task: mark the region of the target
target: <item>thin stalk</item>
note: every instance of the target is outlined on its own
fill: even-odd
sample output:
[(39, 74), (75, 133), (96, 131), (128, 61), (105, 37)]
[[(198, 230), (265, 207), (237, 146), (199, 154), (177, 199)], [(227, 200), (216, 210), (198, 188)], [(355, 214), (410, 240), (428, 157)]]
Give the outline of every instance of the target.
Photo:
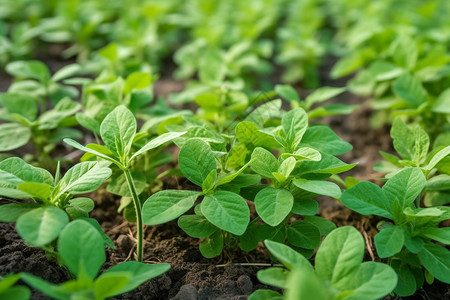
[(132, 196), (133, 201), (136, 214), (137, 224), (137, 261), (142, 262), (143, 244), (143, 227), (142, 214), (141, 205), (136, 189), (131, 173), (129, 169), (125, 170), (124, 171), (124, 172), (128, 186)]

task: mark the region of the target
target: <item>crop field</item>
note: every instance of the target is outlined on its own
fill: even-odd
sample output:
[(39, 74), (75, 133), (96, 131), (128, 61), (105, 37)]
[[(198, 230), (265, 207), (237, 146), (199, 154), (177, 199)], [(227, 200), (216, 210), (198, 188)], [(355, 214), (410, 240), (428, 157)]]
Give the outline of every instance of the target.
[(450, 299), (450, 0), (89, 0), (0, 0), (0, 300), (54, 299), (69, 300), (137, 299), (153, 300), (351, 300)]

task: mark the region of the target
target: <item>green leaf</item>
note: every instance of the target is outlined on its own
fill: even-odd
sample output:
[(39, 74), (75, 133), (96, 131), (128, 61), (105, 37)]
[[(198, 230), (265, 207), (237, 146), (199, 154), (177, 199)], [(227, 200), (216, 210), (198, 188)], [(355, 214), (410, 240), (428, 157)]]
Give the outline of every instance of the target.
[(295, 246), (307, 249), (314, 249), (318, 247), (320, 243), (321, 234), (317, 227), (311, 224), (300, 221), (291, 224), (288, 228), (288, 239), (291, 244)]
[[(122, 165), (121, 164), (120, 162), (111, 157), (96, 150), (83, 146), (77, 142), (71, 139), (65, 138), (67, 139), (63, 139), (64, 142), (69, 145), (75, 148), (97, 156), (102, 158), (115, 164), (118, 166)], [(99, 145), (95, 145), (100, 147), (102, 147)], [(94, 145), (96, 144), (92, 144), (90, 145)]]
[(105, 245), (109, 246), (111, 249), (115, 249), (114, 243), (113, 243), (111, 239), (103, 230), (101, 226), (97, 220), (92, 218), (87, 218), (87, 217), (85, 218), (80, 218), (80, 219), (85, 221), (92, 225), (99, 233), (101, 235)]
[(207, 258), (212, 258), (218, 256), (222, 252), (223, 246), (223, 237), (221, 231), (217, 230), (219, 231), (216, 231), (202, 243), (199, 246), (200, 251), (203, 256)]
[(341, 195), (341, 191), (338, 185), (334, 183), (329, 181), (311, 180), (302, 179), (298, 179), (293, 181), (294, 185), (301, 189), (311, 192), (316, 194), (329, 196), (334, 198), (339, 199)]
[(69, 219), (66, 213), (57, 207), (48, 206), (50, 207), (45, 207), (37, 208), (25, 213), (21, 214), (17, 220), (16, 228), (19, 234), (29, 243), (35, 246), (42, 247), (50, 243), (58, 237), (61, 232), (68, 223)]
[(440, 113), (450, 114), (450, 88), (448, 88), (442, 92), (436, 100), (434, 104), (431, 109), (433, 112)]
[(200, 238), (205, 238), (210, 236), (219, 229), (211, 223), (205, 218), (203, 216), (195, 215), (183, 215), (178, 220), (178, 226), (191, 237)]
[(277, 172), (280, 165), (279, 161), (275, 157), (272, 153), (267, 150), (263, 148), (258, 147), (254, 149), (254, 150), (251, 156), (251, 161), (254, 161), (251, 165), (252, 169), (257, 173), (266, 178), (274, 178), (272, 172)]
[(385, 258), (393, 256), (401, 251), (403, 247), (405, 238), (402, 227), (397, 226), (388, 227), (383, 229), (377, 234), (376, 234), (374, 239), (377, 252), (380, 258)]
[(128, 262), (121, 263), (114, 266), (103, 273), (102, 276), (106, 274), (113, 274), (117, 272), (128, 272), (131, 276), (131, 277), (127, 284), (116, 293), (112, 294), (112, 296), (121, 294), (133, 290), (142, 284), (151, 279), (161, 275), (170, 269), (170, 264), (150, 264), (142, 263), (135, 261), (126, 261)]
[(52, 77), (52, 81), (57, 82), (67, 78), (75, 75), (81, 71), (81, 66), (77, 64), (69, 64), (71, 65), (67, 65), (58, 70)]
[(333, 155), (337, 155), (345, 153), (353, 149), (352, 145), (340, 139), (333, 131), (330, 127), (323, 125), (316, 125), (308, 128), (304, 134), (301, 142), (299, 146), (309, 146), (317, 150)]
[(17, 188), (22, 191), (25, 192), (35, 199), (39, 199), (45, 202), (47, 201), (51, 194), (52, 186), (48, 184), (43, 183), (31, 182), (18, 183)]
[[(242, 173), (253, 161), (251, 160), (248, 162), (235, 172), (230, 174), (225, 174), (225, 176), (224, 177), (222, 172), (222, 176), (218, 177), (220, 178), (217, 183), (216, 186), (223, 185), (229, 183), (233, 181), (237, 178), (242, 179), (246, 177), (241, 176), (239, 177)], [(246, 186), (246, 183), (239, 180), (236, 180), (241, 182), (237, 183), (240, 186)], [(253, 175), (251, 174), (244, 174), (245, 176), (249, 175)]]
[(416, 285), (416, 281), (414, 275), (411, 271), (408, 265), (406, 265), (402, 264), (396, 271), (398, 276), (398, 282), (396, 287), (394, 291), (397, 295), (402, 296), (408, 296), (413, 295), (417, 288)]
[(91, 212), (94, 208), (94, 203), (92, 199), (84, 197), (80, 197), (78, 198), (74, 198), (70, 200), (69, 199), (68, 205), (65, 209), (69, 216), (73, 219), (84, 217), (88, 217), (89, 212)]
[(100, 125), (98, 121), (84, 113), (80, 112), (75, 115), (76, 119), (81, 126), (91, 131), (96, 135), (99, 135), (100, 133)]
[(23, 126), (22, 124), (16, 123), (7, 123), (0, 125), (0, 152), (4, 152), (16, 149), (28, 143), (31, 137), (31, 130), (27, 127)]
[(130, 150), (135, 135), (137, 126), (135, 118), (131, 111), (122, 105), (117, 107), (105, 117), (100, 127), (100, 134), (103, 141), (108, 149), (121, 159), (127, 157)]
[(181, 132), (171, 132), (165, 133), (155, 138), (150, 141), (136, 152), (132, 156), (129, 160), (129, 161), (133, 161), (136, 157), (150, 150), (158, 147), (163, 144), (181, 136), (185, 134), (187, 132), (185, 131)]
[(347, 164), (343, 162), (337, 158), (329, 154), (323, 152), (321, 153), (322, 159), (319, 161), (303, 161), (298, 169), (299, 171), (297, 175), (301, 176), (307, 174), (336, 174), (348, 171), (358, 164)]
[(0, 206), (0, 222), (16, 222), (19, 217), (19, 216), (32, 210), (40, 206), (39, 205), (39, 204), (31, 202), (31, 203), (16, 204), (16, 203), (5, 204)]
[(58, 127), (62, 127), (63, 122), (67, 120), (66, 118), (71, 117), (81, 108), (81, 104), (75, 101), (74, 101), (67, 97), (65, 97), (58, 102), (56, 106), (52, 110), (48, 110), (41, 114), (38, 119), (38, 129), (45, 130), (54, 129)]
[(164, 190), (152, 195), (152, 196), (147, 199), (142, 208), (143, 222), (148, 225), (152, 225), (161, 224), (172, 220), (178, 217), (190, 209), (194, 204), (199, 194), (199, 192), (183, 190)]
[(289, 276), (289, 271), (285, 269), (276, 267), (272, 267), (267, 269), (261, 270), (257, 272), (257, 276), (258, 280), (264, 284), (284, 289), (284, 288), (288, 288), (287, 284), (288, 274)]
[(327, 290), (325, 286), (323, 281), (312, 271), (306, 271), (303, 269), (294, 269), (289, 275), (287, 281), (286, 300), (297, 300), (320, 299), (327, 299)]
[(302, 255), (288, 246), (281, 243), (276, 242), (269, 240), (265, 240), (264, 242), (267, 248), (273, 256), (274, 256), (284, 265), (290, 270), (295, 269), (308, 269), (313, 270), (312, 266), (306, 258)]
[(264, 289), (259, 289), (255, 291), (248, 297), (248, 300), (281, 300), (285, 299), (284, 296), (277, 292), (272, 290)]
[(327, 235), (336, 228), (336, 225), (331, 221), (321, 217), (315, 216), (304, 216), (304, 222), (316, 226), (322, 236), (326, 236)]
[(179, 162), (180, 168), (182, 172), (190, 181), (199, 186), (202, 186), (203, 182), (212, 170), (217, 168), (214, 154), (211, 149), (209, 145), (205, 142), (199, 139), (189, 139), (183, 146), (180, 151), (179, 156)]
[(26, 300), (30, 299), (31, 293), (29, 289), (27, 287), (23, 286), (16, 286), (8, 288), (6, 291), (0, 293), (0, 297), (2, 297), (2, 299), (7, 299), (22, 300)]
[(393, 204), (393, 199), (387, 198), (384, 192), (380, 187), (373, 183), (363, 181), (358, 183), (352, 188), (347, 190), (342, 193), (341, 200), (346, 206), (355, 211), (361, 214), (367, 215), (371, 215), (373, 214), (388, 218), (393, 219), (391, 211)]
[(345, 298), (350, 300), (369, 299), (379, 299), (389, 294), (397, 286), (397, 275), (393, 269), (389, 266), (381, 263), (373, 262), (365, 262), (360, 265), (356, 272), (349, 276), (348, 285), (344, 287), (345, 291), (349, 289), (353, 291), (352, 294)]
[(301, 108), (296, 108), (291, 110), (284, 115), (282, 119), (282, 125), (283, 129), (286, 134), (286, 139), (289, 144), (291, 150), (295, 150), (299, 144), (308, 126), (308, 117), (305, 111)]
[(152, 78), (150, 73), (138, 72), (134, 72), (127, 77), (125, 82), (124, 93), (127, 94), (136, 89), (142, 89), (149, 88), (152, 82)]
[(420, 80), (416, 77), (407, 73), (405, 73), (394, 81), (392, 86), (394, 92), (396, 96), (406, 101), (415, 107), (419, 107), (423, 103), (427, 101), (427, 92), (423, 86)]
[(23, 160), (19, 158), (15, 157), (11, 157), (4, 160), (0, 162), (0, 181), (10, 183), (8, 184), (16, 185), (23, 182), (30, 182), (45, 183), (51, 185), (53, 184), (53, 178), (51, 174), (46, 170), (42, 168), (34, 167), (27, 163)]
[(294, 198), (290, 192), (285, 189), (278, 189), (267, 187), (258, 192), (256, 196), (254, 201), (256, 210), (258, 214), (264, 222), (272, 226), (276, 226), (280, 224), (287, 216), (290, 212), (292, 208), (294, 202)]
[(97, 189), (102, 185), (104, 181), (110, 177), (112, 173), (111, 169), (100, 164), (96, 162), (82, 162), (70, 168), (58, 184), (59, 194), (67, 193), (74, 194), (79, 194), (91, 192)]
[(39, 277), (26, 273), (20, 273), (20, 276), (22, 280), (37, 290), (55, 299), (62, 300), (71, 300), (71, 295), (65, 291), (59, 286), (55, 285), (44, 280)]
[(279, 84), (275, 86), (275, 90), (278, 94), (279, 95), (285, 99), (291, 102), (294, 101), (300, 101), (300, 98), (296, 90), (290, 85), (281, 85)]
[(58, 249), (62, 263), (68, 268), (70, 272), (77, 276), (79, 275), (80, 268), (85, 268), (85, 270), (91, 279), (95, 278), (106, 259), (103, 239), (97, 229), (87, 222), (79, 219), (72, 222), (65, 227), (58, 240)]
[(199, 77), (201, 81), (210, 84), (216, 84), (220, 83), (224, 80), (227, 73), (227, 67), (223, 57), (222, 56), (219, 51), (208, 50), (206, 53), (203, 53), (200, 60), (199, 73)]
[(404, 121), (399, 118), (397, 118), (393, 121), (391, 129), (390, 134), (393, 140), (393, 145), (396, 151), (400, 154), (403, 159), (408, 160), (412, 160), (413, 156), (413, 149), (415, 141), (413, 133), (404, 122)]
[(430, 171), (443, 159), (449, 155), (450, 155), (450, 146), (448, 146), (446, 147), (434, 154), (430, 161), (424, 168), (424, 170), (429, 171)]
[(306, 97), (305, 101), (308, 109), (309, 108), (313, 105), (313, 104), (325, 101), (338, 95), (346, 91), (346, 87), (336, 88), (338, 87), (325, 87), (327, 86), (316, 89), (313, 93), (312, 93)]
[(325, 238), (316, 254), (315, 263), (316, 273), (321, 277), (330, 281), (333, 286), (337, 284), (342, 280), (346, 280), (346, 276), (357, 270), (361, 264), (364, 254), (364, 240), (360, 233), (353, 227), (345, 226), (334, 230)]
[(386, 197), (390, 199), (391, 203), (396, 201), (402, 209), (408, 207), (420, 194), (425, 186), (426, 179), (422, 172), (419, 168), (407, 168), (402, 170), (389, 179), (384, 185), (382, 189)]
[(415, 140), (413, 149), (413, 161), (414, 161), (418, 164), (422, 164), (426, 160), (430, 144), (430, 140), (428, 135), (423, 128), (418, 125), (416, 125), (414, 129), (414, 134)]
[(420, 230), (422, 236), (432, 239), (444, 244), (449, 245), (450, 243), (450, 227), (437, 228), (433, 227), (424, 227), (424, 228)]
[(243, 198), (234, 193), (226, 191), (218, 191), (211, 195), (206, 195), (201, 205), (201, 210), (205, 217), (214, 225), (224, 230), (236, 235), (242, 235), (245, 231), (249, 222), (250, 212), (247, 204)]
[(419, 257), (423, 265), (434, 277), (443, 282), (450, 284), (450, 252), (444, 247), (434, 244), (426, 243), (423, 249), (418, 254)]
[(127, 284), (131, 280), (132, 274), (129, 272), (114, 272), (112, 273), (104, 273), (95, 280), (94, 285), (94, 291), (96, 299), (105, 299), (114, 295), (118, 294)]
[(39, 81), (42, 83), (46, 83), (50, 78), (50, 74), (49, 70), (45, 64), (40, 61), (34, 60), (28, 61), (17, 61), (9, 63), (6, 67), (6, 72), (16, 77), (23, 79), (31, 78)]
[(298, 161), (303, 160), (320, 161), (322, 156), (321, 156), (320, 152), (314, 149), (307, 147), (301, 147), (294, 152), (292, 153), (285, 153), (281, 154), (281, 158), (291, 157), (295, 158)]
[(214, 185), (217, 179), (217, 172), (214, 168), (205, 179), (202, 184), (202, 189), (203, 193), (207, 193), (208, 192), (214, 188)]
[(319, 210), (319, 206), (317, 201), (313, 199), (294, 199), (294, 204), (292, 208), (291, 212), (299, 215), (308, 216), (313, 216), (317, 214)]
[(0, 102), (7, 112), (12, 115), (17, 114), (24, 117), (29, 121), (35, 121), (38, 113), (37, 100), (31, 96), (27, 94), (14, 93), (10, 92), (1, 95)]

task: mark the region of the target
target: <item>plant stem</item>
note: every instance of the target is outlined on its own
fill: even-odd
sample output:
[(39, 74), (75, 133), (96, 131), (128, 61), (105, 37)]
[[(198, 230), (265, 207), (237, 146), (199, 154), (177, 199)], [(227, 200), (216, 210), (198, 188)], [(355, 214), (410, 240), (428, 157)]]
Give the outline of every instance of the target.
[(143, 244), (143, 229), (142, 214), (141, 205), (136, 189), (131, 173), (129, 169), (125, 170), (124, 171), (124, 172), (128, 186), (132, 196), (133, 201), (136, 214), (137, 224), (137, 261), (142, 262)]

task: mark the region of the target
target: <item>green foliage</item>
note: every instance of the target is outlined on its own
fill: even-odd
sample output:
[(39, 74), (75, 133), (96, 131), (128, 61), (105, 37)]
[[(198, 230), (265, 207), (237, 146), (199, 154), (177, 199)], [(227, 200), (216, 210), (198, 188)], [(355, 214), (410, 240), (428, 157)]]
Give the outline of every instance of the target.
[(271, 254), (285, 266), (288, 270), (277, 267), (272, 267), (258, 272), (257, 277), (262, 283), (281, 288), (286, 289), (286, 293), (284, 297), (278, 293), (267, 290), (258, 290), (251, 295), (249, 299), (323, 299), (378, 299), (388, 294), (395, 288), (397, 281), (397, 276), (392, 268), (385, 264), (374, 262), (362, 262), (364, 251), (364, 241), (360, 233), (353, 227), (346, 226), (334, 230), (326, 237), (317, 252), (315, 259), (315, 270), (306, 258), (287, 246), (267, 239), (265, 244)]
[[(426, 184), (426, 180), (421, 169), (409, 167), (402, 170), (390, 178), (381, 189), (373, 183), (365, 182), (360, 182), (350, 189), (343, 192), (341, 199), (343, 203), (351, 209), (365, 215), (375, 214), (391, 220), (393, 222), (385, 222), (381, 224), (381, 230), (375, 237), (375, 244), (378, 255), (382, 258), (389, 258), (389, 263), (397, 272), (400, 278), (412, 278), (412, 281), (400, 280), (395, 290), (398, 295), (405, 296), (413, 294), (417, 288), (421, 287), (423, 280), (420, 264), (434, 277), (441, 281), (448, 283), (450, 279), (448, 275), (449, 267), (447, 263), (450, 253), (447, 249), (433, 242), (436, 241), (448, 245), (450, 241), (448, 237), (448, 228), (439, 228), (439, 223), (448, 219), (449, 207), (441, 206), (430, 208), (420, 208), (413, 203), (419, 198)], [(418, 258), (411, 255), (418, 255)]]
[[(95, 162), (84, 162), (77, 164), (67, 171), (61, 179), (58, 175), (54, 177), (44, 169), (31, 166), (21, 159), (13, 157), (0, 161), (0, 196), (18, 199), (31, 199), (32, 202), (13, 203), (0, 206), (0, 222), (16, 222), (16, 227), (19, 234), (28, 244), (49, 250), (55, 247), (54, 243), (71, 219), (87, 219), (94, 206), (93, 202), (89, 197), (73, 198), (74, 195), (88, 193), (98, 189), (111, 174), (111, 170), (103, 164)], [(105, 243), (113, 247), (112, 241), (105, 235)], [(103, 233), (99, 225), (97, 230)], [(98, 223), (94, 219), (90, 222)]]
[(105, 261), (105, 251), (101, 236), (97, 229), (89, 223), (84, 220), (76, 220), (65, 227), (58, 241), (58, 250), (62, 264), (75, 276), (75, 278), (59, 285), (52, 284), (40, 278), (28, 273), (21, 273), (20, 278), (34, 288), (55, 299), (71, 299), (75, 298), (92, 299), (97, 299), (101, 300), (133, 290), (143, 283), (166, 272), (171, 267), (167, 264), (157, 264), (153, 265), (130, 261), (119, 264), (107, 270), (98, 276), (101, 267)]
[(445, 133), (441, 134), (443, 142), (442, 144), (436, 143), (431, 147), (430, 138), (423, 128), (417, 124), (412, 129), (405, 124), (402, 120), (398, 118), (393, 123), (391, 130), (391, 136), (393, 140), (393, 145), (400, 157), (384, 152), (379, 152), (386, 160), (375, 165), (375, 170), (387, 173), (386, 177), (389, 178), (404, 168), (415, 167), (420, 167), (427, 180), (425, 188), (425, 195), (424, 202), (426, 206), (445, 205), (450, 201), (446, 197), (450, 191), (448, 183), (450, 182), (450, 148), (445, 140)]
[(14, 286), (15, 283), (20, 279), (20, 275), (18, 274), (10, 274), (0, 279), (0, 297), (3, 299), (9, 299), (26, 300), (30, 299), (31, 293), (29, 289), (27, 287), (23, 286)]
[[(118, 169), (119, 175), (114, 176), (115, 180), (111, 182), (109, 190), (118, 192), (123, 196), (131, 196), (132, 198), (138, 229), (137, 236), (138, 236), (137, 251), (137, 260), (142, 262), (143, 244), (143, 239), (142, 232), (143, 230), (141, 202), (134, 178), (133, 174), (130, 170), (137, 160), (138, 157), (142, 156), (147, 152), (160, 146), (186, 133), (187, 132), (167, 132), (151, 140), (134, 150), (133, 145), (134, 141), (142, 138), (143, 134), (136, 134), (137, 123), (133, 114), (129, 109), (121, 104), (106, 116), (100, 126), (100, 136), (106, 145), (91, 144), (84, 146), (71, 139), (64, 139), (66, 143), (76, 148), (86, 152), (90, 156), (97, 157), (115, 165)], [(128, 192), (123, 192), (125, 183), (128, 188)], [(138, 180), (138, 175), (134, 177)], [(121, 175), (122, 179), (117, 178)], [(141, 193), (144, 189), (139, 190)], [(138, 87), (140, 83), (136, 83)], [(140, 174), (135, 172), (134, 174)]]

